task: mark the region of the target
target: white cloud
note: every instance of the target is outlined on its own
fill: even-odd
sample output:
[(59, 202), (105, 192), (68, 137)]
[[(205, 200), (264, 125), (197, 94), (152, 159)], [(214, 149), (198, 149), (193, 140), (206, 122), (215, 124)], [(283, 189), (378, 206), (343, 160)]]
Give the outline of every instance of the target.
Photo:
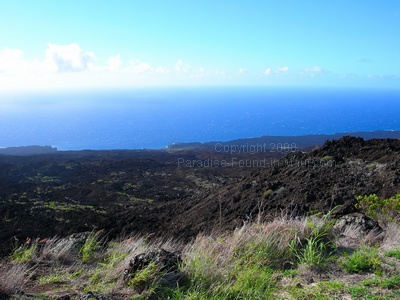
[(120, 54), (116, 54), (118, 55), (111, 57), (108, 61), (108, 70), (113, 71), (118, 71), (120, 69), (122, 62), (120, 58)]
[(101, 71), (109, 71), (122, 73), (141, 74), (147, 73), (162, 74), (167, 74), (170, 72), (167, 68), (159, 66), (154, 68), (151, 64), (135, 59), (130, 61), (127, 67), (123, 68), (121, 67), (122, 61), (119, 54), (115, 55), (108, 60), (107, 67), (96, 67), (90, 69)]
[(276, 72), (278, 73), (279, 72), (288, 72), (289, 68), (287, 66), (283, 66), (283, 67), (278, 68)]
[(32, 61), (24, 60), (22, 51), (18, 49), (4, 49), (0, 54), (0, 72), (6, 72), (12, 74), (17, 74), (26, 73), (30, 74), (34, 73), (69, 72), (88, 70), (91, 66), (94, 58), (94, 53), (82, 50), (77, 44), (61, 45), (49, 44), (45, 52), (45, 58), (41, 60), (35, 59)]
[(16, 71), (21, 68), (23, 63), (22, 60), (22, 56), (23, 54), (21, 50), (17, 49), (10, 49), (6, 48), (0, 52), (0, 72), (10, 72)]
[(206, 76), (207, 70), (205, 68), (201, 67), (199, 68), (194, 72), (190, 75), (190, 78), (204, 78)]
[(168, 74), (169, 72), (169, 70), (167, 68), (163, 67), (158, 67), (154, 69), (155, 72), (159, 74)]
[(267, 68), (264, 72), (265, 75), (271, 75), (272, 71), (270, 68)]
[(247, 73), (247, 69), (245, 68), (240, 68), (239, 70), (239, 74), (243, 74)]
[(183, 62), (180, 58), (175, 65), (175, 68), (177, 72), (180, 72), (182, 70)]
[[(78, 44), (60, 45), (50, 44), (44, 49), (42, 57), (38, 57), (33, 59), (25, 59), (23, 51), (18, 49), (0, 49), (0, 92), (8, 90), (41, 89), (58, 89), (71, 88), (132, 86), (147, 85), (157, 83), (169, 82), (171, 79), (166, 77), (170, 72), (167, 68), (160, 66), (153, 66), (150, 64), (136, 59), (124, 66), (119, 54), (110, 57), (102, 63), (96, 63), (94, 53), (81, 48)], [(181, 68), (187, 68), (183, 63)]]
[(126, 68), (125, 71), (135, 74), (140, 74), (154, 71), (150, 64), (142, 62), (138, 60), (133, 60), (132, 62), (131, 60), (129, 67)]
[(323, 68), (322, 68), (319, 66), (312, 66), (314, 67), (304, 69), (304, 72), (309, 73), (319, 73), (323, 72)]
[(179, 59), (175, 65), (175, 70), (179, 73), (185, 73), (189, 72), (190, 68), (190, 66), (186, 64), (181, 60), (183, 59)]
[(46, 60), (52, 64), (53, 64), (53, 70), (60, 72), (72, 72), (88, 70), (90, 66), (90, 64), (94, 59), (94, 53), (82, 50), (78, 44), (61, 45), (49, 44), (46, 53)]
[(272, 74), (276, 75), (280, 73), (285, 73), (289, 71), (289, 67), (285, 66), (284, 66), (273, 70), (274, 69), (269, 68), (265, 69), (264, 74), (269, 76), (270, 75), (274, 75)]

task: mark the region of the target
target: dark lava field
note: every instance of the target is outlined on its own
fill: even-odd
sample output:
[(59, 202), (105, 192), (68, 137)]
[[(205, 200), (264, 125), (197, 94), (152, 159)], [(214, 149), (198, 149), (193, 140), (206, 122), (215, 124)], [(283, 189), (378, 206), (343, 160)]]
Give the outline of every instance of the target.
[(196, 146), (158, 150), (60, 151), (52, 153), (24, 156), (0, 155), (0, 235), (1, 255), (8, 253), (14, 236), (21, 240), (40, 237), (65, 236), (73, 233), (104, 229), (111, 237), (125, 236), (135, 233), (169, 236), (189, 240), (201, 232), (216, 230), (230, 230), (262, 214), (266, 218), (284, 214), (299, 215), (318, 212), (326, 212), (339, 205), (338, 215), (355, 211), (356, 196), (374, 193), (381, 197), (390, 197), (400, 191), (400, 139), (378, 139), (366, 140), (348, 136), (336, 140), (326, 141), (322, 146), (250, 152), (215, 151)]

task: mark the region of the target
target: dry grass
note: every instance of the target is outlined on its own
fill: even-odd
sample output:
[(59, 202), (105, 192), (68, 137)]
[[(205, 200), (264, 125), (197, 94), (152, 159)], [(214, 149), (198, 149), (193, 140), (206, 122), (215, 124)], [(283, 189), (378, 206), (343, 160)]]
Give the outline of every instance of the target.
[[(181, 254), (183, 262), (180, 267), (190, 281), (187, 286), (170, 290), (168, 296), (172, 299), (223, 299), (229, 296), (245, 299), (269, 297), (273, 294), (285, 299), (313, 298), (313, 292), (322, 299), (334, 294), (349, 295), (349, 288), (370, 289), (361, 285), (362, 281), (371, 278), (372, 273), (351, 275), (344, 272), (340, 261), (345, 259), (347, 255), (337, 258), (332, 254), (341, 256), (341, 252), (331, 253), (329, 249), (324, 255), (330, 256), (329, 265), (314, 264), (305, 258), (307, 249), (318, 258), (319, 244), (332, 242), (331, 220), (325, 216), (297, 217), (284, 216), (263, 222), (259, 217), (255, 223), (247, 222), (232, 232), (218, 233), (207, 235), (200, 234), (192, 242), (184, 244), (172, 239), (153, 239), (137, 235), (110, 242), (105, 246), (97, 250), (96, 259), (84, 262), (71, 239), (49, 239), (31, 259), (28, 263), (13, 264), (9, 263), (0, 265), (0, 290), (13, 295), (25, 287), (29, 293), (29, 287), (50, 288), (45, 294), (56, 297), (67, 291), (75, 291), (74, 295), (83, 294), (90, 290), (96, 294), (121, 295), (130, 299), (138, 295), (136, 291), (124, 282), (123, 274), (131, 259), (136, 255), (161, 248)], [(400, 265), (394, 258), (384, 259), (384, 251), (400, 248), (400, 225), (389, 222), (384, 234), (374, 231), (362, 236), (358, 227), (348, 225), (340, 237), (335, 237), (336, 245), (357, 251), (362, 245), (376, 245), (381, 253), (382, 264), (378, 269), (382, 272), (390, 272), (390, 276), (398, 274), (394, 265)], [(35, 266), (36, 279), (32, 278), (28, 265)], [(257, 289), (263, 289), (267, 282), (268, 286), (262, 294)], [(339, 293), (340, 288), (346, 290)], [(329, 289), (334, 289), (331, 295)]]
[(335, 242), (339, 247), (348, 248), (352, 248), (356, 247), (362, 243), (362, 237), (360, 233), (360, 228), (362, 228), (358, 225), (352, 224), (350, 225), (345, 227), (344, 231), (338, 236), (337, 237)]
[(365, 235), (362, 231), (362, 227), (359, 225), (352, 224), (345, 227), (344, 231), (338, 236), (336, 236), (335, 242), (338, 247), (347, 248), (356, 248), (362, 245), (371, 245), (369, 246), (379, 245), (383, 246), (382, 241), (386, 239), (387, 232), (376, 229), (372, 230)]
[(32, 275), (32, 271), (28, 268), (27, 264), (20, 264), (16, 265), (3, 265), (0, 270), (0, 291), (10, 295), (23, 291), (24, 287), (26, 283)]
[(283, 267), (284, 264), (295, 264), (295, 258), (288, 253), (290, 242), (296, 237), (300, 239), (304, 238), (309, 231), (308, 224), (309, 220), (305, 218), (295, 219), (289, 219), (282, 217), (267, 223), (258, 222), (256, 223), (246, 223), (240, 228), (231, 233), (224, 234), (204, 235), (200, 234), (193, 242), (189, 244), (183, 249), (182, 256), (186, 262), (186, 271), (191, 272), (195, 263), (200, 259), (202, 260), (202, 275), (206, 278), (213, 278), (217, 277), (222, 278), (237, 265), (237, 255), (246, 255), (245, 251), (251, 251), (251, 248), (263, 247), (265, 258), (264, 265), (273, 265), (276, 267)]
[(385, 235), (382, 243), (380, 247), (384, 250), (390, 250), (394, 248), (399, 248), (400, 246), (400, 224), (395, 222), (391, 222), (389, 223), (388, 223), (385, 229)]
[(73, 240), (69, 239), (61, 239), (56, 237), (47, 240), (44, 245), (40, 254), (39, 260), (47, 260), (55, 262), (55, 261), (64, 262), (70, 262), (72, 263), (75, 259), (74, 250), (73, 248), (74, 244)]

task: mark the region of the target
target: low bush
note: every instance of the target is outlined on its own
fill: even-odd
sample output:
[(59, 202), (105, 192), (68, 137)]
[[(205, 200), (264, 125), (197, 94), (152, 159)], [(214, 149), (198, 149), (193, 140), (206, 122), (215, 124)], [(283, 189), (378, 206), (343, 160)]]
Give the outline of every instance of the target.
[(398, 221), (400, 217), (400, 193), (394, 196), (384, 199), (379, 198), (376, 194), (372, 194), (363, 196), (359, 196), (356, 198), (357, 202), (356, 207), (364, 212), (372, 218), (379, 221), (384, 223)]
[(355, 252), (347, 257), (342, 261), (342, 265), (345, 270), (350, 273), (359, 273), (367, 271), (374, 271), (379, 267), (381, 260), (378, 256), (378, 250), (374, 248), (363, 246)]

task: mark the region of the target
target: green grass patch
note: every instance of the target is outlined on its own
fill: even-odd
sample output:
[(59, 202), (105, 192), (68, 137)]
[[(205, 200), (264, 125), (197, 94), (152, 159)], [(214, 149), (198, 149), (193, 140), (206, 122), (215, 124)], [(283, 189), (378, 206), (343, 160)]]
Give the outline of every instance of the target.
[(85, 269), (80, 269), (74, 272), (70, 273), (66, 273), (65, 270), (59, 269), (54, 269), (56, 270), (52, 270), (50, 274), (42, 276), (38, 279), (39, 284), (63, 283), (67, 284), (71, 281), (75, 279), (77, 279), (81, 276), (85, 274)]
[(361, 285), (365, 287), (372, 287), (376, 288), (392, 290), (399, 291), (400, 289), (400, 275), (395, 275), (387, 278), (381, 277), (376, 277), (365, 280), (361, 282)]
[(263, 194), (263, 197), (266, 197), (272, 194), (273, 192), (273, 190), (271, 189), (266, 190)]
[(400, 249), (396, 249), (398, 250), (394, 250), (386, 251), (385, 254), (386, 257), (393, 257), (400, 260)]
[(326, 156), (325, 156), (320, 159), (322, 161), (326, 161), (334, 159), (333, 158), (333, 156), (328, 155)]
[(321, 281), (316, 284), (311, 286), (295, 285), (287, 288), (287, 292), (295, 299), (342, 299), (343, 293), (345, 289), (345, 283), (339, 281), (331, 280), (329, 281)]
[(67, 212), (79, 210), (93, 210), (94, 208), (94, 206), (90, 205), (84, 205), (76, 204), (61, 202), (50, 201), (50, 202), (43, 203), (45, 207), (51, 209), (58, 211), (62, 211)]
[(333, 238), (331, 235), (331, 230), (334, 223), (329, 219), (330, 213), (322, 217), (323, 224), (317, 225), (309, 221), (307, 223), (308, 230), (310, 230), (309, 234), (302, 238), (296, 236), (291, 242), (289, 246), (298, 263), (308, 266), (316, 266), (321, 267), (332, 258), (336, 247), (333, 242)]
[(36, 255), (38, 251), (38, 245), (34, 242), (32, 242), (34, 243), (21, 245), (20, 247), (16, 248), (12, 251), (11, 258), (13, 262), (18, 263), (25, 263), (31, 261)]
[(101, 247), (99, 239), (99, 233), (92, 233), (86, 238), (85, 242), (81, 248), (79, 252), (80, 252), (82, 262), (87, 263), (91, 261), (94, 257), (97, 252)]
[(351, 286), (353, 287), (349, 287), (348, 290), (349, 294), (353, 297), (365, 299), (363, 298), (371, 293), (370, 292), (368, 288), (360, 286)]
[(390, 289), (396, 289), (396, 290), (400, 289), (400, 275), (397, 275), (390, 277), (382, 281), (382, 287)]
[(139, 271), (133, 276), (129, 279), (127, 285), (137, 290), (141, 291), (148, 287), (153, 283), (156, 278), (157, 272), (157, 265), (153, 262), (149, 264), (146, 267)]
[(377, 249), (364, 246), (359, 249), (347, 257), (342, 261), (342, 265), (345, 270), (350, 273), (359, 273), (369, 271), (374, 271), (380, 266), (381, 260), (378, 256), (378, 251)]
[(268, 267), (278, 269), (282, 269), (282, 262), (288, 259), (290, 259), (289, 255), (290, 255), (288, 248), (280, 248), (273, 236), (269, 236), (261, 241), (250, 242), (235, 250), (234, 254), (236, 262), (240, 267), (245, 266)]
[(40, 277), (39, 280), (39, 284), (59, 283), (63, 283), (65, 280), (62, 275), (58, 274), (51, 274), (49, 275)]

